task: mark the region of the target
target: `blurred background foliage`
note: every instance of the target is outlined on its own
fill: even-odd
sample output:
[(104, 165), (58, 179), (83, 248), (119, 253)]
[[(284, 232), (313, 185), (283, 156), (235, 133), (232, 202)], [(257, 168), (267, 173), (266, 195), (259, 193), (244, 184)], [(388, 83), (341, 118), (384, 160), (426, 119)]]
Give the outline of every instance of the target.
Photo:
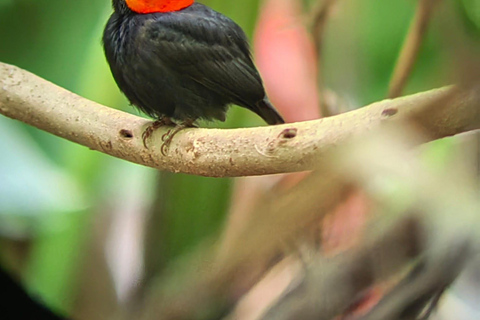
[[(207, 178), (160, 172), (129, 163), (95, 152), (9, 119), (0, 116), (0, 151), (0, 254), (3, 264), (21, 274), (28, 288), (58, 310), (69, 311), (74, 308), (82, 286), (82, 274), (91, 260), (91, 242), (98, 227), (101, 234), (114, 233), (114, 225), (122, 232), (121, 223), (111, 224), (115, 216), (125, 212), (133, 213), (133, 221), (147, 221), (147, 273), (152, 275), (181, 254), (187, 252), (219, 230), (228, 211), (233, 180)], [(111, 11), (110, 0), (65, 1), (61, 0), (0, 0), (0, 61), (17, 65), (87, 98), (112, 107), (135, 113), (117, 89), (104, 58), (100, 39), (104, 25)], [(396, 0), (382, 1), (370, 0), (350, 1), (349, 10), (336, 12), (330, 23), (325, 44), (324, 70), (327, 86), (357, 107), (385, 98), (392, 71), (415, 8), (416, 1)], [(424, 44), (406, 93), (417, 92), (449, 84), (448, 52), (442, 49), (442, 28), (432, 27)], [(234, 19), (252, 37), (260, 4), (258, 0), (227, 1), (223, 0), (202, 1)], [(475, 0), (458, 0), (459, 11), (470, 33), (477, 38), (480, 27), (480, 2)], [(261, 125), (255, 115), (233, 107), (226, 123), (204, 124), (219, 127), (231, 127)], [(117, 269), (112, 275), (119, 278), (124, 271)], [(107, 243), (120, 245), (114, 236)], [(314, 2), (302, 0), (306, 8)], [(117, 288), (117, 294), (121, 299), (121, 289)]]

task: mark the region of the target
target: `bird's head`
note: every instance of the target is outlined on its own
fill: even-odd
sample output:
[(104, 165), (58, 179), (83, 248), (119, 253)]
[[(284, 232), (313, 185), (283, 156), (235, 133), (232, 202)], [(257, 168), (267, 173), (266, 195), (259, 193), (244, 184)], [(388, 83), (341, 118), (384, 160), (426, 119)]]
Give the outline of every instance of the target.
[(169, 12), (178, 11), (187, 7), (188, 7), (194, 3), (194, 0), (113, 0), (113, 5), (115, 10), (121, 12), (128, 9), (134, 12), (142, 14), (152, 13), (159, 12)]

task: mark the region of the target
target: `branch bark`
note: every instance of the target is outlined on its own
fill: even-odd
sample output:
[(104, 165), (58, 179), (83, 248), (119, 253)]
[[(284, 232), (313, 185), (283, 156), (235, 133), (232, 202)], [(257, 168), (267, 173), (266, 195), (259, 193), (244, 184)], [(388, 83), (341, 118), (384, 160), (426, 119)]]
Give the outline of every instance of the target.
[[(433, 101), (450, 92), (453, 88), (442, 88), (393, 100), (385, 100), (354, 111), (324, 119), (274, 126), (237, 129), (186, 129), (178, 133), (173, 140), (166, 157), (161, 154), (162, 137), (170, 128), (165, 126), (157, 130), (148, 141), (149, 149), (143, 146), (142, 133), (149, 124), (149, 120), (107, 107), (81, 97), (15, 66), (0, 63), (0, 113), (89, 148), (129, 161), (161, 170), (216, 177), (226, 177), (270, 174), (301, 171), (313, 169), (326, 150), (352, 136), (369, 130), (386, 121), (408, 117)], [(480, 129), (480, 94), (473, 89), (453, 101), (449, 107), (429, 112), (430, 117), (422, 117), (422, 126), (433, 129), (435, 139), (471, 130)]]

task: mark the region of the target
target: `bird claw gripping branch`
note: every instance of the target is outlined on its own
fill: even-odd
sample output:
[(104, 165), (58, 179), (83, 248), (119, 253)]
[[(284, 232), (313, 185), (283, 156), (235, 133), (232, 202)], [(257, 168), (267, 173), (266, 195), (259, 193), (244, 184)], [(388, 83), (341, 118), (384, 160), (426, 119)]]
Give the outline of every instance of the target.
[(178, 124), (173, 128), (169, 130), (163, 135), (162, 136), (162, 140), (163, 142), (161, 147), (161, 151), (164, 156), (166, 156), (168, 152), (169, 147), (174, 136), (179, 132), (184, 129), (188, 128), (192, 128), (197, 127), (193, 124), (194, 120), (187, 120), (182, 123), (183, 124)]
[(159, 119), (154, 121), (146, 128), (142, 134), (142, 142), (143, 140), (144, 147), (148, 149), (148, 147), (146, 143), (146, 140), (152, 135), (154, 131), (163, 126), (168, 125), (174, 124), (169, 117), (162, 117)]

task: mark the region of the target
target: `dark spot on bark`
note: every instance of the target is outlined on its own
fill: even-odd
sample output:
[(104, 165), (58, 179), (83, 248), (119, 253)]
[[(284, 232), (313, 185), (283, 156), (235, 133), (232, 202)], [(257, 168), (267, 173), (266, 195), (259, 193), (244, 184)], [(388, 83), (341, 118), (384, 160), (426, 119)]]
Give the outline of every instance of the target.
[(287, 128), (282, 131), (279, 136), (280, 136), (285, 139), (292, 139), (296, 137), (297, 135), (298, 129), (294, 128)]
[(123, 130), (119, 130), (121, 131), (119, 132), (122, 137), (129, 139), (133, 138), (133, 134), (132, 131), (125, 129), (121, 129)]
[(390, 117), (398, 113), (398, 109), (396, 108), (387, 108), (382, 111), (382, 116), (386, 117)]

